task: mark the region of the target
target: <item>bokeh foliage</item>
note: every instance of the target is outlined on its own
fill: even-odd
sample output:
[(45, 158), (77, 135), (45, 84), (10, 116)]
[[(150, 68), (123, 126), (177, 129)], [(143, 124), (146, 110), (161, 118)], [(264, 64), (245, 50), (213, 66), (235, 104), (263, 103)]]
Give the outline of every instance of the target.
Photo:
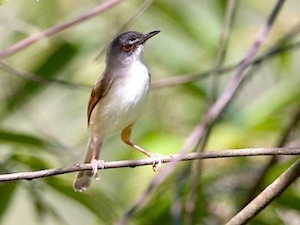
[[(0, 173), (9, 173), (67, 166), (79, 162), (83, 154), (88, 135), (86, 127), (86, 105), (92, 86), (105, 66), (103, 50), (120, 29), (133, 15), (143, 2), (139, 0), (126, 1), (96, 17), (36, 43), (12, 56), (2, 59), (11, 66), (35, 74), (41, 79), (37, 82), (20, 78), (13, 74), (0, 69)], [(70, 174), (30, 181), (0, 183), (0, 224), (114, 224), (144, 190), (154, 176), (149, 166), (145, 168), (106, 170), (100, 172), (101, 179), (85, 194), (75, 193), (72, 189), (74, 174)], [(264, 59), (261, 63), (250, 69), (246, 79), (233, 101), (213, 128), (205, 150), (222, 150), (236, 148), (277, 146), (293, 116), (299, 111), (300, 103), (299, 49), (295, 46), (289, 50)], [(177, 75), (191, 74), (211, 70), (218, 47), (226, 8), (228, 1), (180, 0), (155, 1), (143, 15), (132, 23), (126, 30), (146, 31), (161, 30), (160, 34), (147, 43), (145, 57), (152, 74), (152, 80), (156, 81)], [(211, 84), (209, 76), (195, 82), (154, 90), (150, 94), (149, 102), (144, 114), (135, 127), (133, 135), (136, 142), (150, 151), (165, 154), (177, 153), (190, 131), (198, 124), (209, 106), (208, 101)], [(197, 187), (197, 206), (191, 219), (193, 224), (223, 224), (246, 202), (262, 168), (269, 161), (269, 157), (254, 157), (211, 160), (203, 161), (201, 178)], [(0, 48), (4, 49), (36, 32), (41, 31), (71, 19), (98, 5), (100, 1), (74, 0), (13, 0), (0, 2)], [(176, 171), (160, 186), (130, 224), (187, 224), (188, 201), (194, 169), (191, 162), (179, 163)], [(252, 43), (275, 2), (270, 0), (263, 1), (241, 0), (237, 6), (223, 67), (239, 63)], [(294, 184), (277, 200), (255, 218), (250, 224), (291, 224), (289, 219), (300, 222), (300, 195), (298, 182)], [(289, 32), (296, 31), (300, 21), (300, 4), (297, 0), (287, 1), (259, 55), (273, 48), (296, 43), (300, 35), (295, 35), (283, 42), (277, 42)], [(144, 157), (123, 144), (117, 134), (106, 140), (101, 156), (105, 161), (138, 158)], [(270, 183), (295, 161), (295, 157), (280, 157), (278, 163), (272, 166), (262, 183), (261, 189)], [(218, 77), (217, 93), (221, 93), (235, 69)], [(284, 146), (299, 146), (299, 131), (296, 127)], [(63, 83), (52, 82), (56, 79), (67, 82)], [(95, 60), (96, 56), (102, 52), (99, 59)]]

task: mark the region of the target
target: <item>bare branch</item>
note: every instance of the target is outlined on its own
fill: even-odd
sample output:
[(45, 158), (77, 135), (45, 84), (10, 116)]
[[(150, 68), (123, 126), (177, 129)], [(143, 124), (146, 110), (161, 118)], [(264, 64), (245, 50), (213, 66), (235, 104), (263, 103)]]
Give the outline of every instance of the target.
[[(263, 181), (264, 181), (268, 173), (272, 167), (272, 166), (278, 162), (278, 156), (274, 156), (261, 168), (259, 173), (257, 173), (257, 179), (254, 183), (253, 187), (250, 190), (246, 200), (243, 204), (241, 208), (248, 204), (262, 188)], [(300, 121), (300, 110), (299, 105), (295, 114), (291, 116), (290, 120), (286, 128), (280, 133), (278, 142), (275, 147), (284, 147), (286, 144), (292, 132), (296, 129), (298, 124)]]
[(208, 99), (211, 104), (215, 101), (217, 97), (218, 81), (218, 71), (220, 70), (223, 63), (224, 62), (227, 50), (230, 33), (233, 23), (236, 12), (237, 7), (239, 2), (236, 0), (230, 0), (232, 1), (228, 1), (225, 14), (223, 27), (220, 36), (219, 44), (217, 52), (213, 63), (212, 70), (210, 76), (210, 83), (209, 94)]
[(21, 50), (27, 47), (35, 42), (45, 38), (53, 35), (61, 31), (69, 28), (77, 24), (85, 21), (107, 10), (117, 4), (121, 2), (121, 0), (109, 0), (94, 8), (82, 15), (72, 20), (53, 27), (41, 32), (33, 34), (27, 38), (13, 45), (8, 48), (1, 51), (0, 52), (0, 58), (3, 58), (12, 55)]
[[(179, 154), (174, 154), (165, 156), (161, 156), (161, 163), (169, 163), (176, 160), (185, 161), (200, 159), (207, 159), (222, 158), (237, 157), (256, 156), (279, 155), (300, 155), (300, 148), (248, 148), (244, 149), (233, 149), (221, 151), (215, 151), (196, 153), (188, 153), (183, 156)], [(84, 164), (80, 164), (72, 166), (65, 167), (52, 169), (47, 169), (38, 171), (30, 172), (24, 172), (9, 174), (4, 174), (0, 175), (0, 182), (18, 180), (30, 180), (45, 177), (69, 173), (85, 170), (91, 170), (93, 166), (89, 163)], [(153, 158), (147, 158), (149, 159), (133, 160), (113, 161), (104, 163), (104, 167), (98, 169), (108, 169), (129, 167), (133, 167), (149, 165), (153, 165)]]
[(83, 89), (90, 90), (92, 89), (92, 86), (77, 83), (73, 83), (69, 81), (57, 79), (49, 77), (42, 77), (37, 75), (30, 72), (25, 71), (11, 66), (5, 62), (1, 60), (0, 61), (0, 68), (3, 72), (4, 71), (9, 74), (14, 75), (20, 78), (28, 81), (32, 81), (37, 83), (46, 84), (50, 83), (51, 84), (55, 84), (59, 85), (66, 86), (69, 88)]
[(285, 191), (287, 187), (297, 179), (300, 175), (300, 159), (291, 166), (272, 183), (264, 190), (252, 201), (235, 216), (225, 225), (238, 225), (245, 224), (251, 220), (256, 215), (269, 205), (272, 201)]

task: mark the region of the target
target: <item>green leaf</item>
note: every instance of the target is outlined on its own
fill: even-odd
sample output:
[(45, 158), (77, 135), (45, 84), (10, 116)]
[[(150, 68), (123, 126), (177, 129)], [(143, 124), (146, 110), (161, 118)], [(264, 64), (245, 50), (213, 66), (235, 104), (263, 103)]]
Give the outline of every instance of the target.
[(0, 140), (3, 144), (3, 142), (12, 143), (17, 143), (19, 144), (32, 146), (39, 147), (43, 148), (50, 145), (50, 143), (49, 143), (43, 139), (40, 138), (30, 134), (13, 131), (5, 130), (0, 130)]
[(18, 144), (27, 145), (44, 148), (45, 147), (51, 144), (49, 143), (43, 139), (36, 136), (24, 133), (14, 131), (4, 130), (0, 130), (0, 139), (1, 143), (5, 142)]
[(0, 5), (1, 5), (9, 1), (10, 0), (0, 0)]
[[(77, 52), (75, 47), (69, 43), (65, 42), (58, 46), (48, 55), (44, 61), (38, 61), (38, 62), (32, 72), (37, 75), (46, 80), (59, 76), (66, 66), (72, 61), (75, 56)], [(19, 108), (24, 104), (32, 97), (36, 95), (40, 91), (45, 87), (40, 83), (29, 81), (25, 81), (10, 98), (8, 102), (8, 108), (10, 111)]]

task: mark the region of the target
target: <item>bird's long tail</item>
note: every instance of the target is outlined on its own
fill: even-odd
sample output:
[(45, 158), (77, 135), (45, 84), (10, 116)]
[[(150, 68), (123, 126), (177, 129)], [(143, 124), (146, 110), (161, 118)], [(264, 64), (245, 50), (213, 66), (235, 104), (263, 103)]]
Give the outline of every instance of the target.
[[(95, 175), (92, 170), (89, 170), (85, 171), (79, 171), (76, 176), (73, 186), (74, 190), (77, 191), (81, 192), (87, 190), (87, 189), (90, 185), (92, 180), (92, 177)], [(96, 161), (94, 160), (98, 160), (99, 155), (101, 146), (102, 146), (102, 141), (93, 139), (94, 138), (90, 138), (88, 142), (88, 143), (84, 158), (84, 162), (82, 163), (92, 163)]]

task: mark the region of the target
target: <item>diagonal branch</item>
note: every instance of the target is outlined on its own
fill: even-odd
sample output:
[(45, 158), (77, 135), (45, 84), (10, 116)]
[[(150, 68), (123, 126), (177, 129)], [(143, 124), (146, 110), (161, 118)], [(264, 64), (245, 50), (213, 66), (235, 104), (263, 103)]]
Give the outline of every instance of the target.
[(265, 208), (275, 199), (286, 190), (288, 186), (292, 184), (300, 175), (300, 159), (291, 166), (272, 183), (264, 190), (253, 200), (225, 225), (238, 225), (245, 224), (251, 220), (255, 216)]
[(48, 84), (48, 83), (52, 84), (61, 85), (70, 88), (82, 89), (91, 90), (92, 86), (88, 85), (81, 84), (77, 83), (69, 82), (71, 81), (62, 80), (50, 77), (42, 77), (27, 71), (16, 68), (11, 66), (2, 60), (0, 60), (0, 70), (1, 70), (7, 73), (28, 81), (30, 81), (42, 84)]
[[(274, 156), (269, 159), (269, 160), (260, 170), (260, 171), (257, 175), (257, 179), (252, 188), (251, 188), (246, 200), (243, 204), (243, 207), (249, 203), (255, 196), (258, 192), (258, 191), (262, 189), (262, 184), (271, 168), (278, 162), (278, 156)], [(298, 108), (295, 114), (291, 116), (291, 120), (289, 122), (288, 126), (280, 133), (280, 137), (277, 144), (276, 143), (276, 147), (283, 147), (286, 145), (291, 134), (297, 127), (300, 121), (300, 108)]]
[(41, 32), (33, 34), (27, 38), (1, 51), (0, 52), (0, 58), (8, 57), (8, 56), (12, 55), (21, 50), (27, 47), (35, 42), (53, 35), (61, 31), (69, 28), (75, 25), (85, 21), (109, 9), (115, 5), (121, 2), (123, 0), (109, 0), (94, 8), (82, 15), (74, 19), (53, 27)]
[[(233, 149), (221, 151), (215, 151), (195, 153), (188, 153), (183, 156), (180, 154), (174, 154), (160, 157), (161, 163), (169, 163), (173, 161), (187, 161), (201, 159), (210, 159), (221, 158), (238, 157), (255, 156), (278, 155), (300, 155), (300, 148), (248, 148), (244, 149)], [(94, 169), (90, 163), (80, 164), (77, 165), (59, 168), (41, 170), (32, 172), (24, 172), (8, 174), (4, 174), (0, 175), (0, 182), (18, 180), (31, 180), (33, 179), (69, 173), (85, 170), (89, 170)], [(135, 160), (128, 160), (105, 162), (103, 168), (99, 166), (99, 169), (108, 169), (129, 167), (133, 168), (138, 166), (153, 165), (153, 161), (152, 157), (147, 159)]]

